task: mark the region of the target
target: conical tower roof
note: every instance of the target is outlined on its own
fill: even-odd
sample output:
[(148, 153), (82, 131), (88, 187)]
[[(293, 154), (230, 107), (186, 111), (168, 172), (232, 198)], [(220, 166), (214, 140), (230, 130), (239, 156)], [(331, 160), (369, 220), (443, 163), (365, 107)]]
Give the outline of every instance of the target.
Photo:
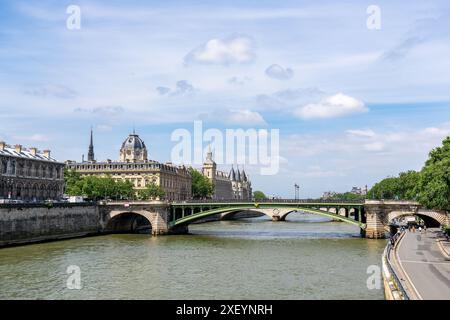
[(236, 181), (236, 176), (233, 165), (232, 167), (229, 174), (228, 178), (232, 181)]

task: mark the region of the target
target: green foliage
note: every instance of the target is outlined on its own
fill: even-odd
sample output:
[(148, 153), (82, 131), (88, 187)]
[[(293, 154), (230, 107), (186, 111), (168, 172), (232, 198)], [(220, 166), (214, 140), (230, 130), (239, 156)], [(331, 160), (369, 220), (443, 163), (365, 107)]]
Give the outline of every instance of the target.
[(429, 157), (422, 170), (418, 188), (419, 190), (419, 202), (428, 208), (444, 210), (448, 210), (450, 203), (450, 137), (447, 137), (443, 142), (442, 146), (434, 149), (429, 153)]
[(77, 171), (65, 169), (64, 172), (65, 188), (66, 194), (71, 195), (80, 195), (82, 194), (81, 185), (80, 180), (81, 182), (81, 177), (80, 173), (76, 172)]
[(143, 200), (151, 200), (158, 199), (162, 200), (165, 196), (165, 192), (162, 187), (159, 186), (153, 183), (147, 186), (146, 189), (140, 190), (138, 192), (138, 199)]
[(82, 176), (77, 172), (70, 170), (65, 170), (65, 178), (66, 194), (72, 196), (81, 195), (93, 200), (108, 199), (131, 199), (134, 195), (133, 184), (129, 181), (124, 181), (120, 180), (116, 182), (114, 179), (109, 176), (105, 177), (89, 176)]
[(449, 235), (450, 237), (450, 226), (442, 226), (442, 231), (444, 234), (445, 235)]
[(420, 173), (415, 171), (410, 171), (406, 172), (400, 173), (398, 177), (391, 177), (384, 179), (373, 186), (368, 193), (368, 198), (373, 199), (394, 199), (409, 200), (413, 200), (417, 199), (418, 191), (417, 187), (420, 179)]
[(255, 191), (253, 194), (254, 201), (255, 200), (262, 200), (267, 199), (266, 195), (261, 191)]
[(214, 187), (213, 185), (207, 177), (203, 176), (200, 172), (195, 169), (191, 167), (189, 170), (190, 173), (192, 178), (192, 195), (194, 199), (198, 199), (209, 198), (214, 194)]
[(341, 200), (348, 201), (361, 200), (365, 199), (365, 196), (349, 192), (345, 192), (347, 193), (337, 193), (333, 195), (328, 199), (331, 200)]
[(450, 136), (443, 141), (442, 146), (433, 149), (429, 154), (429, 156), (424, 166), (420, 172), (410, 171), (402, 173), (397, 177), (392, 177), (384, 179), (373, 186), (368, 195), (369, 199), (390, 199), (417, 200), (423, 205), (431, 209), (448, 210), (450, 206)]

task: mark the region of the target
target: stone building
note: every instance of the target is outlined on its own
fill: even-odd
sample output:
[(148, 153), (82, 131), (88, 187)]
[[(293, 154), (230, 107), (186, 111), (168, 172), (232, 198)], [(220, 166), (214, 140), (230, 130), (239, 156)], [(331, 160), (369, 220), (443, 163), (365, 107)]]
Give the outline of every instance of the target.
[(98, 163), (94, 158), (92, 132), (91, 130), (91, 142), (89, 148), (89, 152), (92, 156), (87, 158), (92, 160), (79, 162), (71, 161), (66, 161), (67, 168), (78, 172), (82, 175), (109, 176), (116, 180), (129, 180), (133, 185), (135, 190), (145, 189), (150, 184), (155, 184), (162, 187), (166, 194), (166, 199), (170, 201), (175, 200), (184, 200), (192, 198), (192, 179), (186, 167), (182, 166), (176, 166), (169, 163), (164, 164), (153, 160), (149, 160), (147, 148), (144, 142), (135, 132), (131, 133), (123, 142), (119, 154), (119, 161), (113, 161), (109, 159)]
[(34, 201), (52, 199), (58, 199), (62, 197), (64, 188), (64, 164), (57, 161), (51, 157), (50, 150), (39, 151), (35, 148), (24, 149), (21, 145), (9, 146), (4, 142), (0, 142), (0, 199), (13, 199), (27, 201)]
[(236, 172), (233, 167), (230, 171), (229, 178), (232, 184), (233, 196), (234, 199), (251, 200), (253, 196), (251, 182), (244, 170), (240, 171), (238, 167)]
[(205, 161), (202, 168), (202, 174), (210, 180), (214, 187), (213, 199), (220, 200), (229, 199), (233, 199), (233, 195), (232, 184), (228, 177), (228, 175), (224, 172), (217, 170), (217, 164), (214, 162), (213, 157), (211, 150), (209, 150)]
[(240, 171), (237, 168), (236, 172), (233, 167), (228, 174), (222, 171), (217, 171), (217, 165), (214, 161), (212, 152), (209, 150), (205, 161), (202, 168), (202, 174), (210, 180), (214, 187), (214, 192), (213, 199), (220, 200), (235, 199), (248, 200), (252, 200), (252, 192), (251, 183), (244, 170)]

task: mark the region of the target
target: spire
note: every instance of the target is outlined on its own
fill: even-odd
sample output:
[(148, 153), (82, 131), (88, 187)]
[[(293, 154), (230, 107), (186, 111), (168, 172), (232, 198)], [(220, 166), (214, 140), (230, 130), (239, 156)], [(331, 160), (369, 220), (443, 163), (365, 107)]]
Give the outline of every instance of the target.
[(235, 173), (233, 165), (232, 167), (229, 174), (228, 178), (232, 181), (235, 181), (236, 180)]
[(241, 181), (241, 175), (238, 165), (237, 167), (237, 171), (236, 172), (237, 176), (236, 179), (237, 181)]
[(211, 150), (211, 145), (209, 145), (208, 151), (206, 157), (206, 159), (204, 164), (211, 164), (215, 165), (215, 163), (213, 159), (213, 154)]
[(94, 153), (93, 138), (93, 130), (91, 126), (90, 139), (90, 143), (88, 153), (88, 161), (94, 161), (95, 159)]

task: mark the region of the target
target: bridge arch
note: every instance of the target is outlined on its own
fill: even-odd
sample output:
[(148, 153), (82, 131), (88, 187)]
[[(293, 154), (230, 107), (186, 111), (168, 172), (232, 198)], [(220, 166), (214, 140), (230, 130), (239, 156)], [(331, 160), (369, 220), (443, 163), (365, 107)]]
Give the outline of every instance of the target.
[(395, 219), (400, 217), (409, 216), (417, 216), (423, 219), (426, 225), (430, 227), (437, 227), (441, 225), (447, 225), (449, 221), (447, 216), (445, 213), (428, 210), (419, 210), (415, 211), (392, 211), (388, 214), (387, 219), (387, 224), (389, 224)]
[(150, 212), (143, 210), (135, 210), (133, 211), (111, 211), (108, 215), (105, 230), (106, 232), (119, 233), (137, 233), (145, 231), (152, 231), (154, 223), (153, 221), (153, 217)]
[(317, 208), (310, 208), (293, 205), (282, 205), (273, 204), (269, 205), (265, 204), (257, 205), (259, 204), (241, 204), (237, 206), (221, 207), (206, 210), (176, 219), (171, 222), (171, 227), (186, 226), (192, 223), (206, 218), (210, 216), (225, 213), (232, 214), (240, 211), (251, 210), (255, 210), (263, 213), (270, 217), (273, 220), (277, 221), (284, 220), (289, 213), (296, 211), (300, 211), (308, 213), (315, 214), (342, 221), (358, 226), (362, 230), (366, 229), (366, 225), (360, 221), (357, 221), (343, 215), (321, 210)]

